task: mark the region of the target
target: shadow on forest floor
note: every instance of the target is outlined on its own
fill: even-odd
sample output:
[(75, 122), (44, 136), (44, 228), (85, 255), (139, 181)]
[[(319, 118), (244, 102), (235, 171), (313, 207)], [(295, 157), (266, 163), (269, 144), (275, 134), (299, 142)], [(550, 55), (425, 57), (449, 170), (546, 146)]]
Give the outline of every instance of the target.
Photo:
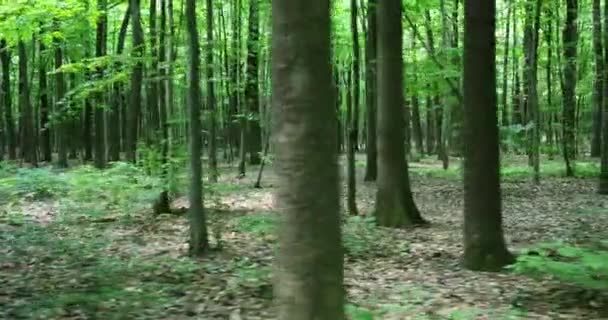
[[(226, 169), (219, 184), (213, 188), (208, 205), (222, 210), (210, 210), (212, 244), (221, 244), (222, 249), (198, 261), (187, 257), (187, 220), (180, 216), (164, 215), (152, 220), (149, 207), (158, 190), (159, 182), (126, 165), (119, 165), (103, 173), (84, 167), (60, 174), (42, 170), (17, 171), (0, 175), (0, 315), (8, 319), (267, 319), (273, 317), (271, 275), (277, 217), (273, 210), (272, 195), (275, 179), (270, 168), (264, 177), (264, 189), (252, 189), (253, 171), (244, 179), (233, 178), (233, 169)], [(463, 192), (457, 169), (440, 173), (436, 163), (426, 160), (421, 164), (412, 164), (412, 182), (417, 203), (423, 215), (433, 223), (430, 229), (392, 230), (377, 227), (365, 216), (346, 219), (343, 239), (346, 250), (345, 271), (349, 317), (353, 319), (603, 319), (608, 318), (608, 297), (604, 294), (588, 291), (550, 279), (536, 279), (513, 273), (475, 273), (460, 268)], [(549, 174), (538, 187), (527, 178), (512, 177), (503, 182), (505, 231), (510, 248), (518, 252), (536, 243), (560, 240), (576, 244), (586, 244), (597, 238), (606, 239), (608, 227), (608, 199), (595, 194), (596, 179), (566, 179)], [(375, 184), (360, 181), (358, 193), (360, 213), (372, 212)], [(178, 198), (177, 206), (187, 206), (187, 201)]]

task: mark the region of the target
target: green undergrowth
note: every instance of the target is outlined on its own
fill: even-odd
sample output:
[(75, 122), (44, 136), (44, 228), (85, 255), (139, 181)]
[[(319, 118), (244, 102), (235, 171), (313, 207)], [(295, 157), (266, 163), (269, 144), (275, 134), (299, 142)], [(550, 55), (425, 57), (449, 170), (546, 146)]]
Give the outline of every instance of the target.
[(523, 254), (519, 256), (516, 263), (509, 268), (515, 272), (538, 278), (549, 277), (564, 283), (568, 283), (579, 286), (585, 289), (596, 290), (608, 290), (608, 240), (599, 241), (595, 244), (582, 246), (562, 242), (546, 243), (539, 244), (526, 250)]
[[(443, 178), (445, 179), (458, 180), (462, 179), (462, 168), (460, 164), (453, 164), (446, 171), (439, 166), (417, 167), (415, 166), (410, 169), (412, 173), (428, 177)], [(506, 164), (501, 167), (501, 178), (504, 180), (515, 180), (532, 179), (534, 173), (532, 167), (526, 165), (512, 164)], [(580, 178), (595, 178), (599, 176), (600, 168), (598, 163), (592, 162), (577, 162), (575, 165), (575, 177)], [(541, 164), (540, 169), (541, 177), (565, 177), (565, 166), (563, 162), (553, 161), (549, 161)]]

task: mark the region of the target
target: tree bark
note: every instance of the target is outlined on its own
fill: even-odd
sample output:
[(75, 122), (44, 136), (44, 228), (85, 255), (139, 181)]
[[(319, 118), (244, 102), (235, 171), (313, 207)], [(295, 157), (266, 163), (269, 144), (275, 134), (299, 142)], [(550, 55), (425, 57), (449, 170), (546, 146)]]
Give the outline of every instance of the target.
[[(52, 161), (51, 129), (49, 121), (50, 106), (48, 90), (47, 69), (47, 60), (42, 57), (44, 57), (43, 53), (46, 49), (44, 42), (42, 39), (42, 31), (39, 39), (39, 55), (38, 68), (39, 84), (40, 118), (40, 142), (42, 161), (49, 163)], [(0, 154), (0, 159), (2, 158)]]
[(34, 115), (30, 99), (30, 94), (28, 74), (28, 66), (26, 46), (24, 41), (20, 40), (18, 43), (19, 69), (19, 106), (21, 114), (20, 118), (23, 122), (22, 126), (23, 130), (21, 140), (21, 149), (20, 151), (25, 161), (31, 163), (35, 168), (38, 164), (36, 137), (35, 137), (36, 133), (34, 123)]
[(592, 14), (593, 20), (593, 47), (595, 58), (595, 70), (593, 98), (594, 98), (593, 117), (591, 147), (591, 157), (599, 157), (601, 154), (602, 127), (603, 99), (605, 98), (603, 95), (604, 60), (603, 53), (604, 48), (602, 42), (601, 0), (593, 0)]
[(10, 160), (17, 160), (17, 146), (15, 134), (15, 127), (12, 108), (11, 85), (10, 71), (11, 57), (10, 50), (5, 39), (0, 39), (0, 63), (2, 67), (2, 95), (4, 110), (4, 117), (6, 128), (6, 133), (8, 156)]
[[(96, 168), (101, 169), (106, 168), (106, 142), (105, 113), (102, 107), (105, 103), (105, 95), (102, 93), (98, 93), (96, 98), (97, 104), (94, 110), (95, 132), (95, 148), (94, 163)], [(107, 33), (107, 0), (97, 0), (97, 7), (100, 14), (97, 19), (96, 44), (96, 57), (102, 57), (106, 55)], [(102, 79), (104, 75), (104, 71), (102, 67), (98, 67), (97, 72), (98, 79)]]
[(378, 2), (378, 117), (377, 121), (378, 145), (378, 171), (377, 190), (375, 214), (377, 223), (382, 226), (399, 228), (425, 224), (414, 201), (410, 185), (407, 161), (405, 155), (404, 137), (405, 137), (403, 85), (402, 28), (401, 18), (402, 8), (400, 0), (386, 0)]
[(353, 69), (352, 73), (353, 77), (352, 86), (353, 111), (352, 118), (352, 125), (350, 128), (353, 141), (353, 144), (355, 151), (359, 151), (359, 126), (360, 104), (360, 61), (359, 36), (357, 19), (358, 17), (358, 11), (357, 0), (351, 0), (351, 23), (352, 37)]
[(214, 80), (214, 56), (213, 52), (214, 48), (214, 43), (213, 34), (214, 30), (213, 21), (213, 0), (206, 0), (206, 19), (207, 49), (206, 57), (207, 87), (207, 107), (209, 111), (209, 163), (209, 178), (211, 182), (217, 182), (219, 173), (218, 174), (217, 161), (217, 141), (216, 132), (217, 122), (215, 94)]
[(506, 20), (507, 20), (506, 24), (505, 47), (505, 52), (503, 56), (502, 87), (502, 96), (501, 103), (502, 107), (501, 112), (501, 126), (505, 127), (509, 126), (510, 121), (509, 120), (507, 97), (508, 97), (508, 75), (509, 53), (509, 46), (511, 26), (511, 15), (514, 4), (509, 4), (508, 6)]
[(353, 129), (354, 125), (353, 102), (353, 92), (352, 87), (353, 79), (353, 69), (348, 65), (346, 73), (346, 131), (347, 161), (347, 207), (349, 215), (358, 215), (358, 211), (356, 203), (356, 179), (355, 156), (356, 151), (355, 140), (355, 132)]
[(473, 270), (496, 271), (513, 262), (514, 258), (507, 250), (504, 239), (502, 225), (500, 178), (499, 169), (499, 147), (496, 86), (495, 18), (496, 10), (494, 1), (476, 0), (465, 0), (464, 71), (465, 139), (468, 143), (464, 155), (464, 202), (464, 267)]
[(575, 94), (577, 82), (577, 51), (578, 35), (577, 28), (578, 0), (566, 0), (567, 7), (566, 20), (563, 32), (563, 51), (565, 62), (563, 74), (564, 78), (563, 95), (563, 154), (566, 165), (566, 176), (570, 177), (574, 175), (574, 169), (571, 161), (573, 161), (575, 156), (575, 119), (576, 103)]
[(260, 122), (261, 120), (260, 113), (258, 83), (259, 37), (259, 0), (249, 0), (249, 32), (247, 44), (246, 84), (245, 91), (248, 112), (252, 115), (248, 122), (248, 128), (247, 145), (251, 165), (258, 165), (261, 161), (260, 154), (262, 150), (261, 134), (262, 135)]
[(133, 67), (131, 77), (131, 84), (130, 103), (128, 112), (127, 127), (126, 156), (127, 160), (134, 163), (136, 160), (136, 155), (139, 121), (139, 117), (141, 112), (142, 98), (143, 65), (142, 60), (144, 56), (144, 38), (141, 20), (140, 0), (130, 0), (132, 28), (132, 33), (133, 47), (132, 56), (136, 61)]
[(376, 105), (377, 87), (377, 12), (376, 8), (377, 4), (377, 0), (368, 0), (367, 9), (367, 23), (368, 25), (366, 37), (365, 55), (366, 59), (366, 106), (367, 124), (366, 163), (366, 169), (364, 181), (375, 181), (377, 177), (377, 156), (376, 119), (377, 107)]
[[(275, 127), (278, 186), (276, 197), (283, 219), (279, 233), (279, 250), (277, 260), (275, 295), (278, 306), (278, 320), (344, 320), (343, 251), (341, 244), (339, 183), (337, 151), (337, 136), (334, 97), (331, 72), (330, 43), (330, 5), (328, 0), (272, 0), (273, 24), (272, 36), (273, 91), (273, 109)], [(300, 54), (303, 52), (313, 52), (316, 54)]]
[(187, 27), (189, 56), (188, 63), (188, 91), (187, 100), (189, 109), (190, 127), (190, 205), (189, 213), (190, 219), (190, 232), (189, 253), (193, 256), (199, 256), (207, 252), (209, 248), (205, 211), (203, 206), (201, 153), (202, 145), (200, 111), (200, 107), (202, 103), (200, 83), (200, 58), (199, 37), (196, 18), (196, 0), (186, 0), (186, 21)]

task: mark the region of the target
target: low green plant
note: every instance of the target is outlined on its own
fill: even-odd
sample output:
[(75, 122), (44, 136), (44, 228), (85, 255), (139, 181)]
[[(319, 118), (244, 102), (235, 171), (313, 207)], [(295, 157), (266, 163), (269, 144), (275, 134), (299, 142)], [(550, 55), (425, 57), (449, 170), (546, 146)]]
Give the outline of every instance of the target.
[(64, 195), (69, 191), (69, 187), (66, 183), (64, 175), (53, 172), (48, 168), (34, 168), (32, 169), (18, 169), (12, 176), (0, 179), (0, 195), (10, 198), (27, 198), (37, 200), (47, 199)]
[(528, 250), (523, 254), (519, 256), (516, 263), (509, 267), (515, 272), (535, 277), (543, 277), (548, 276), (564, 282), (571, 283), (587, 289), (604, 290), (608, 290), (608, 247), (603, 245), (592, 247), (583, 247), (559, 242), (548, 244), (542, 244)]
[(237, 231), (241, 232), (252, 233), (261, 236), (269, 235), (275, 233), (278, 223), (278, 219), (276, 215), (271, 213), (254, 213), (252, 214), (247, 214), (239, 217), (236, 222), (236, 226)]

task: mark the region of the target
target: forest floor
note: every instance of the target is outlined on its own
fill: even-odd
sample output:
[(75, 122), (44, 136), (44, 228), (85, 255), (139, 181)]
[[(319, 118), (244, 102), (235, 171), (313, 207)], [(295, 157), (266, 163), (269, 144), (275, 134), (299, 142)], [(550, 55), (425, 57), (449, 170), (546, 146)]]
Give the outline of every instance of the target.
[[(87, 167), (80, 167), (61, 173), (45, 169), (1, 168), (0, 173), (0, 319), (269, 319), (273, 317), (271, 275), (277, 217), (273, 209), (272, 193), (276, 180), (271, 167), (263, 174), (262, 189), (252, 188), (256, 167), (243, 179), (235, 179), (234, 168), (223, 168), (220, 182), (207, 190), (206, 198), (210, 213), (212, 245), (222, 247), (201, 260), (187, 257), (188, 224), (185, 216), (165, 215), (152, 219), (150, 205), (157, 194), (160, 182), (128, 164), (119, 164), (103, 172)], [(463, 191), (458, 166), (445, 172), (435, 160), (411, 163), (412, 181), (416, 201), (422, 213), (432, 224), (429, 229), (393, 230), (375, 227), (367, 215), (373, 207), (375, 195), (374, 183), (358, 183), (358, 205), (362, 216), (345, 218), (343, 237), (346, 250), (345, 279), (349, 319), (608, 319), (608, 296), (606, 292), (590, 291), (549, 278), (533, 278), (513, 272), (483, 273), (464, 270), (458, 262), (462, 252), (462, 219)], [(527, 166), (513, 161), (503, 170), (503, 198), (505, 232), (510, 249), (516, 253), (542, 242), (562, 241), (578, 245), (608, 238), (608, 198), (595, 194), (596, 179), (583, 177), (598, 167), (594, 164), (580, 165), (581, 178), (561, 178), (561, 163), (544, 166), (542, 184), (532, 184)], [(357, 159), (359, 181), (363, 176), (364, 158)], [(177, 199), (176, 207), (187, 206), (187, 200)]]

